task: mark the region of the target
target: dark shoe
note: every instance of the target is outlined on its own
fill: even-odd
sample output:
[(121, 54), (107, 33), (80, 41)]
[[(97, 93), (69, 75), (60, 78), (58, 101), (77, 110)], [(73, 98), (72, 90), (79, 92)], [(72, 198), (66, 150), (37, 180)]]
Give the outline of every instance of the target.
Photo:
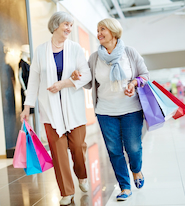
[(128, 196), (129, 198), (132, 194), (131, 190), (129, 194), (125, 194), (127, 193), (123, 190), (116, 198), (117, 198), (117, 201), (124, 201), (128, 199)]
[(141, 189), (143, 187), (144, 183), (144, 177), (142, 173), (143, 178), (142, 176), (142, 179), (138, 179), (140, 178), (134, 180), (135, 186), (139, 189)]

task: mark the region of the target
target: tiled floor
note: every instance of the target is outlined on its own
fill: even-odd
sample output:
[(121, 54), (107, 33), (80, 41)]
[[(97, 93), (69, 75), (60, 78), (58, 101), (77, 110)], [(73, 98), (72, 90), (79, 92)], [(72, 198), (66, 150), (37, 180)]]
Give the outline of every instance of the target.
[[(147, 133), (143, 140), (143, 168), (142, 170), (145, 177), (145, 183), (144, 188), (140, 190), (136, 189), (132, 182), (132, 187), (133, 195), (126, 201), (117, 203), (115, 197), (120, 191), (117, 185), (101, 135), (97, 124), (92, 125), (87, 127), (87, 138), (86, 140), (89, 147), (87, 154), (87, 165), (90, 187), (90, 191), (86, 193), (81, 192), (78, 186), (78, 181), (74, 174), (73, 175), (75, 186), (75, 203), (70, 206), (115, 206), (119, 205), (132, 206), (185, 206), (185, 117), (175, 120), (172, 119), (165, 123), (164, 127), (154, 131)], [(41, 174), (26, 176), (22, 169), (14, 169), (12, 165), (12, 159), (6, 160), (0, 160), (0, 206), (58, 206), (61, 197), (56, 183), (53, 168)]]
[(0, 159), (0, 169), (6, 167), (10, 165), (12, 165), (13, 161), (13, 159), (11, 158), (7, 159)]

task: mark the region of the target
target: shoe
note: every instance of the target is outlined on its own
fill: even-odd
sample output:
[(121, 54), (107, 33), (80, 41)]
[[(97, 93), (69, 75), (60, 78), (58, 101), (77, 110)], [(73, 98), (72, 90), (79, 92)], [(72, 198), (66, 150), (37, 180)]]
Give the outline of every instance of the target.
[(74, 195), (71, 195), (63, 197), (60, 201), (60, 205), (68, 205), (73, 202), (74, 199)]
[(141, 189), (143, 187), (144, 183), (144, 177), (142, 173), (143, 178), (142, 176), (142, 179), (138, 179), (140, 178), (134, 180), (135, 186), (139, 189)]
[(79, 185), (80, 189), (84, 192), (88, 192), (89, 188), (88, 180), (86, 179), (79, 179)]
[(116, 199), (117, 197), (117, 201), (124, 201), (128, 199), (128, 196), (129, 198), (132, 194), (131, 190), (129, 194), (125, 194), (127, 193), (123, 190), (119, 195), (117, 195)]

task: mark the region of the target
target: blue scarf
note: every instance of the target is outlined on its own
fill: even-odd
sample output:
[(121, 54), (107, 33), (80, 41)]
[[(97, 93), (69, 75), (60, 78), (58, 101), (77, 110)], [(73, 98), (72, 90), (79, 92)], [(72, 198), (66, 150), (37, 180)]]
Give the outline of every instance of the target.
[(100, 58), (102, 60), (107, 64), (111, 66), (110, 74), (111, 88), (112, 91), (123, 91), (122, 85), (122, 81), (127, 78), (124, 72), (119, 63), (120, 60), (122, 56), (125, 49), (124, 43), (121, 39), (117, 39), (117, 44), (115, 48), (114, 49), (111, 54), (109, 54), (104, 46), (100, 45), (98, 49), (98, 55)]

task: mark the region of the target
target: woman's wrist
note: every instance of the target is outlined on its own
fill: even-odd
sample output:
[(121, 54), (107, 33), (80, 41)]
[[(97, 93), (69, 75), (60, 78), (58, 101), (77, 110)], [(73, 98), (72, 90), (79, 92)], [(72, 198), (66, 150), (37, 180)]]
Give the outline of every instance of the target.
[(66, 80), (60, 80), (60, 85), (61, 89), (65, 88), (65, 82), (64, 81)]
[(29, 111), (30, 110), (30, 106), (28, 105), (24, 105), (24, 110), (28, 110)]
[(138, 86), (137, 81), (136, 79), (133, 80), (129, 83), (134, 85), (134, 87), (137, 87)]
[(69, 87), (75, 87), (75, 86), (71, 80), (70, 79), (67, 79), (59, 81), (61, 82), (61, 89)]
[(135, 89), (135, 84), (131, 82), (130, 81), (131, 86), (132, 84)]

